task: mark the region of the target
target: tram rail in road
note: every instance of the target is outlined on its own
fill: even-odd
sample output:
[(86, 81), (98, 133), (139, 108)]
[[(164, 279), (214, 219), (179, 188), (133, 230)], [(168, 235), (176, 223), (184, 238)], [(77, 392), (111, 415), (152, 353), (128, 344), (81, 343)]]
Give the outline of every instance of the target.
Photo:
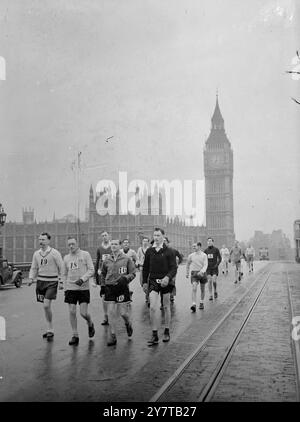
[[(300, 344), (300, 340), (292, 339), (292, 347), (294, 360), (295, 364), (296, 377), (297, 395), (297, 399), (299, 403), (300, 401)], [(287, 270), (286, 275), (288, 294), (289, 304), (291, 317), (291, 321), (294, 321), (296, 316), (294, 310), (293, 302), (292, 298), (290, 281), (290, 277), (288, 272)]]
[(256, 293), (254, 300), (239, 325), (239, 327), (230, 344), (225, 350), (222, 359), (218, 361), (214, 370), (200, 392), (198, 397), (198, 401), (209, 401), (211, 398), (219, 383), (241, 335), (258, 302), (260, 297), (266, 286), (271, 273), (268, 270), (269, 265), (255, 280), (250, 286), (237, 303), (235, 303), (199, 345), (188, 357), (158, 391), (150, 398), (149, 402), (166, 401), (166, 395), (169, 394), (171, 395), (171, 391), (176, 385), (192, 363), (194, 361), (198, 358), (213, 336), (220, 328), (234, 313), (245, 298), (251, 292), (253, 288), (262, 283), (262, 284), (258, 289), (258, 293)]

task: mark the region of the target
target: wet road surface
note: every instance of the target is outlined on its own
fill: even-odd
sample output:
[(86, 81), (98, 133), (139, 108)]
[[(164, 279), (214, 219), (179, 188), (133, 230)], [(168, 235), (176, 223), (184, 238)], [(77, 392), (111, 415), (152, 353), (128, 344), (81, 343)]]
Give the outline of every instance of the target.
[[(165, 344), (161, 341), (156, 348), (148, 348), (147, 342), (151, 336), (149, 313), (139, 281), (139, 273), (130, 285), (133, 292), (132, 314), (134, 332), (132, 338), (128, 339), (123, 321), (119, 319), (117, 334), (118, 342), (116, 347), (107, 347), (107, 327), (101, 326), (103, 312), (99, 297), (99, 288), (91, 288), (91, 303), (89, 309), (96, 327), (96, 333), (94, 339), (89, 339), (86, 322), (80, 317), (78, 309), (78, 326), (80, 342), (77, 347), (67, 345), (71, 335), (67, 306), (63, 301), (63, 291), (58, 291), (58, 298), (53, 304), (55, 338), (53, 342), (47, 342), (40, 337), (45, 330), (44, 312), (41, 305), (35, 301), (35, 284), (29, 287), (25, 282), (22, 288), (8, 287), (0, 290), (0, 315), (6, 319), (6, 341), (0, 341), (0, 401), (148, 401), (206, 334), (201, 328), (204, 320), (215, 324), (225, 311), (225, 305), (231, 304), (241, 296), (257, 275), (268, 262), (256, 262), (254, 275), (246, 275), (241, 285), (234, 285), (233, 280), (233, 269), (227, 277), (220, 275), (218, 283), (219, 298), (212, 302), (208, 302), (208, 293), (206, 289), (205, 309), (194, 314), (190, 313), (191, 297), (191, 284), (185, 277), (185, 266), (179, 266), (176, 284), (177, 290), (175, 302), (172, 306), (171, 341)], [(162, 329), (158, 333), (162, 338)]]

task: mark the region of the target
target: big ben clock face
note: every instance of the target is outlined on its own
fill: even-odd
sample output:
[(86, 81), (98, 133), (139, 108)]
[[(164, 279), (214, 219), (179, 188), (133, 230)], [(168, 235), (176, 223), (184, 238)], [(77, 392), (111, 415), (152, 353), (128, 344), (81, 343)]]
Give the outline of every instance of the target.
[(222, 156), (218, 154), (214, 154), (210, 156), (209, 162), (211, 166), (215, 167), (219, 167), (223, 165), (224, 161)]

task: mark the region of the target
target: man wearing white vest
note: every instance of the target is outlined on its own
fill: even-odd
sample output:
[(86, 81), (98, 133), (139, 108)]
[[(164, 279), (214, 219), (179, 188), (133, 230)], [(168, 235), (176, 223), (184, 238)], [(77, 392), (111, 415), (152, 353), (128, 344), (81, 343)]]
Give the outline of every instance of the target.
[(81, 316), (86, 320), (88, 327), (88, 333), (89, 337), (93, 337), (95, 333), (94, 325), (88, 312), (88, 305), (90, 302), (90, 289), (89, 282), (94, 273), (94, 266), (89, 252), (80, 249), (75, 238), (70, 236), (68, 239), (68, 245), (70, 253), (64, 257), (63, 273), (62, 276), (64, 284), (65, 294), (65, 303), (68, 303), (69, 309), (70, 321), (73, 333), (72, 339), (70, 340), (69, 345), (77, 346), (79, 342), (79, 337), (77, 329), (77, 321), (76, 310), (77, 302), (79, 303)]
[(39, 237), (39, 243), (41, 247), (38, 251), (34, 252), (31, 266), (29, 274), (29, 278), (28, 287), (32, 284), (34, 280), (37, 280), (36, 285), (36, 295), (37, 301), (43, 303), (45, 315), (48, 327), (47, 331), (43, 334), (43, 338), (47, 339), (47, 341), (51, 341), (54, 337), (54, 333), (52, 321), (52, 313), (51, 306), (52, 300), (56, 300), (59, 279), (61, 274), (63, 264), (61, 254), (55, 249), (49, 246), (51, 237), (49, 233), (43, 232)]
[(199, 309), (204, 309), (205, 285), (208, 281), (207, 279), (206, 272), (208, 264), (208, 260), (207, 256), (201, 249), (201, 242), (199, 242), (194, 245), (195, 251), (188, 256), (186, 268), (186, 278), (189, 278), (189, 274), (191, 270), (192, 297), (192, 302), (191, 311), (196, 313), (196, 303), (197, 287), (200, 282), (201, 296)]

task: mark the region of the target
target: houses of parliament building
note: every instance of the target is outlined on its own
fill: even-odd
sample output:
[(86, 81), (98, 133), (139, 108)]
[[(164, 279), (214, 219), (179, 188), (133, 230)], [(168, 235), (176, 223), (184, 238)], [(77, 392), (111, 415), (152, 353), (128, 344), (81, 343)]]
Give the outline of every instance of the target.
[(157, 214), (151, 213), (151, 198), (148, 197), (148, 212), (137, 214), (122, 214), (117, 211), (115, 215), (99, 215), (96, 208), (97, 199), (91, 186), (89, 194), (89, 204), (85, 221), (76, 221), (75, 217), (70, 215), (60, 219), (54, 219), (50, 222), (35, 222), (34, 209), (23, 209), (23, 222), (7, 222), (4, 226), (2, 232), (2, 243), (4, 256), (11, 262), (30, 262), (34, 251), (39, 248), (38, 237), (41, 232), (45, 231), (51, 234), (51, 245), (57, 249), (63, 254), (67, 252), (67, 236), (72, 235), (79, 237), (81, 248), (89, 251), (94, 259), (100, 240), (100, 233), (105, 230), (114, 238), (129, 239), (132, 248), (136, 249), (140, 246), (143, 235), (152, 238), (154, 227), (160, 227), (164, 229), (173, 246), (186, 255), (191, 252), (191, 244), (199, 240), (206, 246), (206, 238), (210, 235), (215, 241), (215, 245), (220, 247), (224, 244), (231, 246), (235, 240), (234, 227), (233, 204), (233, 152), (225, 131), (223, 118), (221, 113), (217, 95), (215, 108), (211, 121), (211, 131), (205, 143), (203, 154), (205, 186), (205, 204), (206, 226), (188, 224), (178, 217), (170, 218), (163, 212), (162, 199), (160, 194)]

